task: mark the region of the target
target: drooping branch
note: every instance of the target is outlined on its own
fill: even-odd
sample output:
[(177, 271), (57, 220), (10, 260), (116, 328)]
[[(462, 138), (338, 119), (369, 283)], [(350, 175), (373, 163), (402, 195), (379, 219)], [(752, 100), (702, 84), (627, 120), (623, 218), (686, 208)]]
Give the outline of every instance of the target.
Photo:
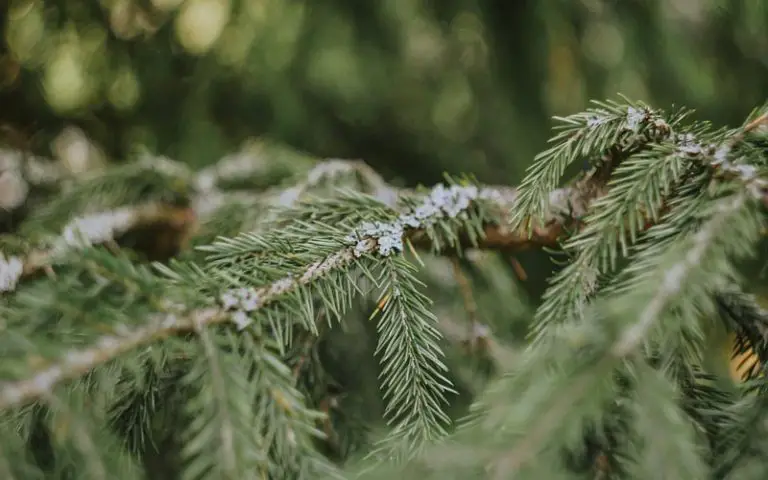
[[(79, 377), (96, 367), (137, 348), (150, 344), (174, 334), (205, 328), (232, 320), (228, 307), (235, 306), (224, 304), (224, 308), (218, 307), (187, 311), (181, 306), (169, 305), (168, 312), (152, 316), (144, 326), (132, 329), (126, 326), (115, 328), (116, 333), (100, 337), (88, 347), (65, 353), (52, 364), (34, 372), (26, 379), (13, 382), (0, 383), (0, 410), (16, 406), (50, 392), (60, 382)], [(338, 252), (308, 266), (299, 277), (288, 276), (262, 287), (249, 290), (246, 294), (252, 302), (247, 305), (247, 311), (255, 311), (265, 308), (280, 296), (293, 291), (318, 279), (327, 273), (344, 267), (355, 259), (355, 251), (351, 248), (346, 248)], [(368, 251), (373, 251), (376, 243), (371, 240), (368, 244)], [(229, 292), (229, 297), (235, 296), (240, 292)]]
[(691, 240), (690, 250), (680, 260), (663, 270), (660, 280), (634, 322), (625, 327), (605, 350), (598, 361), (581, 371), (552, 402), (547, 410), (532, 423), (532, 429), (496, 462), (493, 479), (512, 478), (518, 470), (538, 453), (549, 434), (558, 426), (580, 399), (587, 395), (590, 389), (601, 377), (594, 372), (631, 355), (640, 347), (647, 336), (647, 332), (657, 323), (664, 312), (669, 306), (686, 287), (687, 279), (695, 273), (705, 256), (716, 242), (727, 224), (729, 219), (746, 206), (750, 198), (743, 192), (722, 202), (714, 216)]

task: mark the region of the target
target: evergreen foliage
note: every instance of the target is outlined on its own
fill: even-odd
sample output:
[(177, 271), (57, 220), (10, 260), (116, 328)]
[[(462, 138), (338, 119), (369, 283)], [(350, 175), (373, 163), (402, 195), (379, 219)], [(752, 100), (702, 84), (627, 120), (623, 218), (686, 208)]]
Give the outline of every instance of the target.
[[(4, 478), (260, 478), (264, 479), (365, 478), (761, 478), (768, 472), (763, 364), (768, 360), (768, 315), (758, 306), (747, 285), (757, 277), (768, 192), (768, 105), (755, 110), (740, 127), (728, 129), (688, 120), (686, 110), (669, 113), (623, 99), (598, 103), (590, 110), (560, 119), (551, 147), (535, 159), (519, 189), (481, 185), (468, 178), (451, 178), (429, 189), (397, 190), (360, 162), (332, 160), (311, 165), (303, 156), (258, 143), (200, 173), (170, 160), (149, 155), (76, 178), (57, 171), (53, 163), (17, 155), (7, 162), (27, 184), (29, 212), (14, 232), (3, 236), (0, 278), (1, 301), (0, 466)], [(526, 347), (516, 349), (476, 318), (484, 302), (506, 303), (515, 287), (494, 279), (502, 254), (549, 247), (562, 263), (533, 318)], [(742, 384), (728, 384), (712, 364), (711, 337), (735, 333), (737, 352), (757, 355)], [(431, 299), (449, 265), (468, 318), (465, 334)], [(354, 406), (370, 383), (343, 374), (356, 364), (373, 363), (385, 425)], [(586, 161), (583, 173), (561, 185), (568, 165)], [(502, 331), (510, 316), (502, 315), (493, 325)], [(468, 393), (473, 404), (467, 411), (459, 400)], [(266, 188), (254, 178), (274, 178)], [(477, 250), (499, 252), (477, 258)], [(470, 292), (470, 276), (480, 287)]]

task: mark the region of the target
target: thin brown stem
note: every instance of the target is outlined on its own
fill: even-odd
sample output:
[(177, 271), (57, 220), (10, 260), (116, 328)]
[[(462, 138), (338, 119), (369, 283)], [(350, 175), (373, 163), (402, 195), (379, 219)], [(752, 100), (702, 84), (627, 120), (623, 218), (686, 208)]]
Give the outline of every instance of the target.
[(460, 259), (452, 255), (451, 260), (454, 276), (457, 282), (463, 301), (470, 325), (470, 327), (478, 322), (477, 315), (477, 305), (474, 298), (470, 282), (463, 270)]

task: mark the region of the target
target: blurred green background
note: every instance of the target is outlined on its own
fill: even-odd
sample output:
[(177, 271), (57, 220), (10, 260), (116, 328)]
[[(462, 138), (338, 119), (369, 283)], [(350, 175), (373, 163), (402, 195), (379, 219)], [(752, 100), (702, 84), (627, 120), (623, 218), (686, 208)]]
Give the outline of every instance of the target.
[(551, 116), (579, 112), (592, 99), (614, 97), (618, 93), (662, 107), (682, 105), (697, 109), (697, 115), (720, 124), (738, 124), (751, 108), (768, 98), (768, 2), (759, 0), (383, 0), (366, 2), (347, 0), (0, 0), (3, 18), (0, 57), (0, 142), (50, 155), (61, 155), (63, 137), (82, 132), (92, 140), (102, 158), (120, 161), (138, 146), (201, 167), (238, 148), (247, 138), (265, 136), (320, 157), (362, 158), (391, 180), (407, 184), (439, 182), (443, 172), (475, 174), (481, 181), (514, 184), (550, 135)]

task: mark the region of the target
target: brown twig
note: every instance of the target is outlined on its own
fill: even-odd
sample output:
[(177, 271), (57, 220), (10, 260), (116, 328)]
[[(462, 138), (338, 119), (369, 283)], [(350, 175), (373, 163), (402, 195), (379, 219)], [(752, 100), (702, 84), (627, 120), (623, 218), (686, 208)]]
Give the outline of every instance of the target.
[[(514, 363), (517, 358), (517, 352), (505, 345), (496, 342), (492, 335), (484, 325), (480, 324), (478, 330), (471, 333), (474, 338), (482, 339), (485, 350), (491, 360), (494, 364), (503, 368), (507, 368)], [(456, 343), (463, 343), (466, 339), (466, 326), (461, 324), (449, 315), (441, 316), (441, 320), (437, 325), (444, 337)]]
[(478, 322), (477, 315), (477, 305), (474, 299), (470, 282), (463, 270), (459, 258), (455, 256), (451, 256), (451, 262), (454, 276), (457, 282), (464, 304), (465, 308), (470, 324), (473, 325)]
[(600, 451), (596, 457), (593, 465), (595, 474), (595, 480), (603, 480), (608, 478), (611, 469), (610, 467), (610, 463), (606, 454)]
[(523, 266), (517, 258), (514, 255), (509, 257), (509, 261), (516, 275), (519, 280), (525, 282), (528, 278), (527, 273)]
[(326, 437), (326, 440), (331, 448), (338, 451), (338, 437), (331, 421), (331, 411), (334, 407), (335, 401), (334, 397), (328, 396), (321, 400), (318, 406), (318, 410), (322, 412), (325, 416), (321, 421), (323, 431)]
[(455, 278), (457, 282), (463, 301), (469, 322), (468, 321), (466, 338), (461, 343), (467, 347), (467, 353), (472, 354), (479, 352), (484, 352), (488, 346), (488, 327), (479, 323), (477, 315), (477, 305), (475, 301), (470, 282), (462, 268), (459, 257), (452, 256), (451, 261)]
[(301, 352), (299, 354), (297, 361), (292, 370), (292, 375), (295, 383), (298, 382), (299, 377), (301, 374), (303, 369), (312, 353), (312, 349), (317, 341), (320, 337), (320, 328), (323, 324), (322, 320), (325, 318), (325, 311), (320, 311), (315, 321), (318, 330), (317, 334), (307, 333), (300, 347)]
[(760, 115), (744, 127), (743, 132), (746, 133), (752, 132), (761, 126), (768, 125), (768, 112), (764, 112), (764, 113)]
[[(301, 345), (299, 354), (296, 362), (292, 369), (292, 375), (294, 383), (298, 383), (300, 376), (312, 353), (313, 348), (320, 336), (319, 334), (320, 326), (326, 324), (321, 321), (325, 318), (325, 312), (321, 311), (315, 320), (315, 324), (318, 325), (318, 334), (307, 333)], [(331, 410), (336, 406), (336, 399), (333, 394), (329, 393), (318, 403), (318, 410), (324, 413), (324, 417), (317, 420), (321, 428), (324, 433), (329, 446), (335, 450), (338, 449), (338, 437), (331, 421)]]

